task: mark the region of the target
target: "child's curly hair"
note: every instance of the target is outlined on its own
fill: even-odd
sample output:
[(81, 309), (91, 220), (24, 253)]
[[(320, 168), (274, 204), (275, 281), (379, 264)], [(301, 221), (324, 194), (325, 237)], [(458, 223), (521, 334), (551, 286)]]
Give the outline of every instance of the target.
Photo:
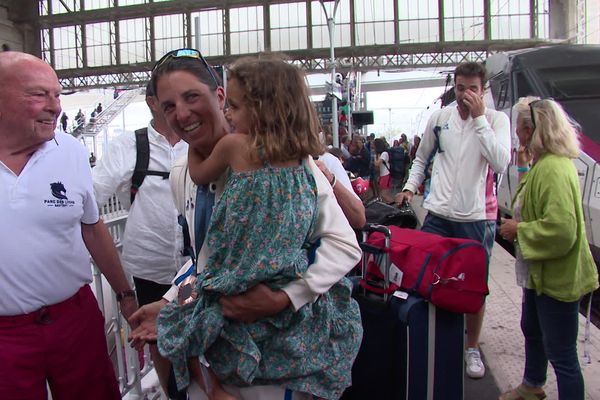
[(315, 108), (311, 103), (304, 73), (297, 67), (285, 61), (284, 56), (273, 54), (263, 54), (257, 57), (249, 57), (243, 58), (234, 63), (228, 72), (228, 81), (235, 80), (244, 94), (243, 101), (250, 117), (248, 133), (256, 149), (261, 149), (260, 153), (264, 160), (272, 162), (302, 159), (313, 154), (321, 154), (323, 150), (319, 137), (319, 124)]

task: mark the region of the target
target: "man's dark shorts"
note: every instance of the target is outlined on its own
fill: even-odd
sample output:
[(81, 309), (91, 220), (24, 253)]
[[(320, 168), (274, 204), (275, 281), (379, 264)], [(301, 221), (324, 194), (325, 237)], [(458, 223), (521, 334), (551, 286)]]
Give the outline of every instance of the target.
[(171, 285), (167, 285), (161, 284), (151, 281), (140, 278), (134, 276), (133, 279), (134, 281), (137, 299), (140, 307), (147, 304), (154, 302), (159, 301), (166, 292), (170, 289)]
[(445, 237), (450, 237), (466, 239), (471, 239), (479, 241), (485, 247), (489, 261), (491, 255), (492, 248), (495, 240), (496, 220), (486, 220), (466, 222), (459, 222), (450, 220), (428, 213), (425, 219), (421, 230), (426, 232), (435, 233)]

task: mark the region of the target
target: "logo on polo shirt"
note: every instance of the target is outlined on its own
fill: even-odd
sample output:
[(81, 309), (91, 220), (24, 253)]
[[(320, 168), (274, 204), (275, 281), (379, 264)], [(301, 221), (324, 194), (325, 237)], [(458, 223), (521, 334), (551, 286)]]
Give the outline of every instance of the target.
[(61, 182), (56, 182), (50, 184), (52, 194), (55, 198), (63, 200), (68, 200), (67, 196), (66, 195), (66, 190), (64, 186)]
[(44, 200), (44, 204), (45, 204), (49, 207), (71, 207), (75, 205), (75, 201), (69, 200), (66, 194), (67, 191), (62, 182), (55, 182), (50, 184), (51, 194), (56, 199), (48, 199)]

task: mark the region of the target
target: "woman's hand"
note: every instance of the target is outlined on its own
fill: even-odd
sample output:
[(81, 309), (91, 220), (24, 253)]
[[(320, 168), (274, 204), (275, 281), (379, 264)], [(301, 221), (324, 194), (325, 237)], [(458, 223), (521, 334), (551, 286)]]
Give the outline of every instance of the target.
[(275, 315), (287, 308), (291, 303), (290, 299), (284, 291), (280, 290), (272, 290), (264, 284), (258, 284), (242, 294), (229, 296), (222, 296), (219, 300), (222, 310), (224, 316), (245, 323), (250, 323), (260, 319)]
[(529, 166), (533, 158), (533, 156), (530, 151), (528, 147), (524, 145), (520, 145), (517, 151), (517, 164), (520, 168), (521, 167)]
[(500, 235), (506, 240), (512, 242), (516, 240), (517, 234), (517, 229), (518, 221), (513, 219), (507, 218), (501, 218)]

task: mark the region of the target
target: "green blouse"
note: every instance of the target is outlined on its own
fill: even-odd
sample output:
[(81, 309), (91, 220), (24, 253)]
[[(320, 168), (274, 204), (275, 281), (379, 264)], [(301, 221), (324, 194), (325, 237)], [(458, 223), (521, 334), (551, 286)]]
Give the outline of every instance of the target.
[(560, 301), (569, 302), (578, 300), (581, 296), (598, 288), (598, 273), (590, 251), (585, 231), (579, 182), (576, 168), (570, 158), (547, 153), (540, 158), (531, 170), (521, 179), (516, 196), (522, 195), (521, 213), (522, 219), (517, 228), (517, 240), (525, 260), (531, 263), (527, 288), (535, 289), (538, 294), (545, 294)]

